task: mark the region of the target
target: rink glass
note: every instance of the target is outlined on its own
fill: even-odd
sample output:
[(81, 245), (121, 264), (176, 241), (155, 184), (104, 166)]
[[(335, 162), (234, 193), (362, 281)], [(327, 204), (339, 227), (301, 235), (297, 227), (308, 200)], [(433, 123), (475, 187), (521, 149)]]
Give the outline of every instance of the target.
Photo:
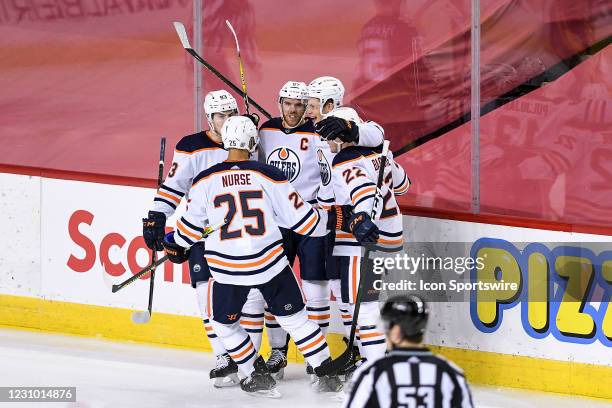
[[(155, 155), (157, 137), (167, 134), (170, 144), (204, 125), (201, 106), (205, 92), (225, 86), (182, 50), (171, 23), (183, 21), (199, 54), (239, 85), (239, 70), (232, 36), (224, 24), (229, 18), (239, 37), (250, 97), (276, 114), (278, 89), (289, 79), (307, 82), (320, 75), (335, 75), (346, 84), (345, 104), (355, 107), (363, 118), (379, 122), (384, 127), (393, 151), (414, 182), (409, 193), (400, 199), (405, 213), (467, 213), (520, 217), (534, 221), (552, 221), (578, 226), (612, 227), (612, 118), (607, 39), (612, 33), (611, 14), (607, 2), (588, 0), (534, 0), (517, 3), (509, 0), (423, 0), (313, 1), (301, 4), (276, 0), (133, 2), (100, 3), (95, 1), (38, 3), (0, 0), (0, 57), (2, 100), (0, 161), (4, 164), (151, 179), (148, 158)], [(475, 50), (480, 51), (477, 65), (472, 63)]]

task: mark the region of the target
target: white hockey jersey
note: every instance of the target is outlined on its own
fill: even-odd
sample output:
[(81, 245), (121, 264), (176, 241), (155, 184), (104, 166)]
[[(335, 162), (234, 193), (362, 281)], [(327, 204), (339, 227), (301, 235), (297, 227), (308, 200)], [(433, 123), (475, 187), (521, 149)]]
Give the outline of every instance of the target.
[(225, 220), (225, 225), (206, 237), (205, 256), (214, 279), (222, 283), (237, 285), (252, 286), (267, 282), (289, 265), (283, 247), (279, 225), (288, 226), (297, 233), (303, 235), (322, 236), (327, 234), (327, 212), (318, 210), (303, 200), (281, 171), (270, 165), (253, 161), (224, 161), (202, 172), (194, 179), (190, 194), (192, 200), (185, 215), (177, 221), (175, 236), (176, 243), (187, 248), (192, 245), (202, 237), (206, 219), (213, 226)]
[(302, 197), (310, 203), (314, 203), (316, 198), (316, 191), (320, 182), (319, 170), (315, 163), (315, 146), (320, 137), (315, 133), (311, 120), (296, 128), (284, 129), (281, 118), (273, 118), (264, 123), (259, 130), (260, 140), (260, 151), (266, 163), (276, 167), (283, 172), (289, 181)]
[[(368, 148), (356, 146), (352, 146), (342, 150), (335, 156), (332, 166), (332, 174), (333, 190), (335, 194), (335, 203), (339, 205), (353, 205), (355, 213), (362, 212), (371, 213), (376, 190), (376, 186), (381, 160), (381, 146), (377, 148)], [(383, 251), (392, 252), (401, 250), (403, 245), (403, 233), (402, 216), (395, 198), (395, 191), (406, 191), (409, 185), (409, 181), (403, 168), (393, 161), (392, 153), (388, 152), (381, 190), (383, 201), (380, 217), (374, 222), (380, 230), (380, 235), (376, 248)], [(339, 256), (361, 255), (361, 247), (352, 234), (336, 231), (336, 240), (333, 254)]]
[[(326, 143), (322, 143), (319, 135), (315, 133), (313, 123), (309, 120), (299, 127), (292, 129), (285, 129), (280, 118), (273, 118), (262, 125), (259, 131), (260, 137), (260, 148), (265, 162), (280, 169), (304, 199), (311, 203), (317, 203), (317, 193), (323, 181), (323, 175), (320, 169), (321, 164), (319, 150), (326, 149), (329, 153), (329, 147)], [(359, 145), (375, 147), (383, 143), (384, 133), (378, 124), (373, 122), (359, 123)]]
[(193, 180), (198, 174), (212, 166), (225, 160), (228, 155), (228, 151), (224, 150), (222, 145), (212, 140), (205, 131), (183, 137), (177, 144), (174, 152), (172, 164), (163, 183), (155, 196), (152, 210), (164, 213), (168, 217), (172, 216), (184, 196), (189, 200), (189, 189), (191, 188)]
[(319, 139), (316, 147), (317, 153), (317, 160), (321, 179), (319, 187), (317, 191), (317, 201), (320, 207), (324, 209), (329, 209), (335, 202), (335, 195), (333, 190), (332, 175), (332, 166), (333, 160), (336, 154), (332, 152), (327, 142)]
[[(336, 154), (331, 152), (326, 142), (320, 141), (319, 144), (325, 144), (327, 148), (320, 146), (317, 147), (317, 156), (322, 180), (321, 185), (318, 191), (317, 198), (319, 204), (321, 208), (328, 209), (336, 202), (335, 197), (333, 184), (331, 181), (331, 173), (332, 169), (330, 163), (333, 163)], [(393, 190), (395, 196), (400, 196), (405, 194), (408, 190), (411, 184), (410, 180), (403, 168), (393, 160), (393, 155), (390, 151), (387, 158), (393, 167)]]

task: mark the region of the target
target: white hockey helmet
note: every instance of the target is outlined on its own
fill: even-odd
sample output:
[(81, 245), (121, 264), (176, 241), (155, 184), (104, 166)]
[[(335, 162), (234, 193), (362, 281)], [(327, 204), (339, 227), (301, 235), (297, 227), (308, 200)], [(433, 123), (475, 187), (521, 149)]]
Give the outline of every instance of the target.
[(304, 82), (288, 81), (282, 87), (279, 92), (279, 97), (278, 102), (281, 103), (283, 98), (287, 98), (304, 100), (308, 99), (308, 88)]
[(219, 113), (227, 111), (236, 111), (238, 114), (238, 106), (234, 97), (228, 92), (224, 90), (216, 90), (208, 93), (205, 97), (204, 106), (204, 110), (206, 114), (210, 129), (213, 129), (212, 117), (214, 113)]
[(224, 123), (221, 130), (221, 136), (224, 149), (239, 149), (246, 150), (252, 153), (255, 151), (259, 142), (259, 137), (257, 129), (250, 118), (243, 116), (231, 116)]
[(342, 105), (345, 89), (341, 81), (335, 77), (327, 76), (323, 76), (315, 79), (308, 85), (308, 98), (317, 98), (320, 102), (320, 111), (323, 116), (323, 107), (326, 102), (331, 99), (333, 102), (335, 108)]
[[(281, 117), (285, 123), (285, 126), (287, 126), (285, 121), (284, 114), (282, 108), (282, 102), (283, 98), (297, 99), (303, 101), (305, 107), (307, 102), (308, 96), (308, 88), (304, 82), (292, 81), (288, 81), (282, 87), (279, 92), (278, 104)], [(303, 115), (302, 117), (296, 126), (293, 126), (293, 128), (302, 125)]]

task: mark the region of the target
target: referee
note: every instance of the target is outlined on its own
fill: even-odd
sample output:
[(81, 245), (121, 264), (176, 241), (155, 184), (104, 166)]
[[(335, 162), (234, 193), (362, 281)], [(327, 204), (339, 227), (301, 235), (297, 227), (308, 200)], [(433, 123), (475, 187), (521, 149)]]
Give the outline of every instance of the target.
[(344, 404), (345, 408), (439, 408), (473, 408), (470, 390), (462, 370), (449, 361), (435, 355), (421, 344), (428, 318), (429, 311), (424, 301), (415, 295), (393, 297), (386, 302), (381, 311), (381, 318), (384, 323), (389, 350), (385, 357), (364, 364), (355, 374)]

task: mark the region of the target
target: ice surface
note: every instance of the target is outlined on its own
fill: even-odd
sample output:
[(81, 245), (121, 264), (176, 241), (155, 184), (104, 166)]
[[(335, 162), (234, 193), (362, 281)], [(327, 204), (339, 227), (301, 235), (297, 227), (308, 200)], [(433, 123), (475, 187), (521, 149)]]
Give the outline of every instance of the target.
[[(310, 389), (302, 365), (292, 364), (287, 368), (284, 380), (279, 383), (279, 389), (283, 396), (279, 401), (248, 396), (238, 388), (214, 389), (207, 373), (214, 365), (214, 358), (211, 354), (131, 343), (123, 343), (30, 331), (0, 329), (0, 386), (77, 386), (77, 403), (0, 404), (0, 406), (37, 407), (78, 407), (82, 408), (113, 407), (143, 407), (147, 408), (166, 407), (239, 407), (260, 408), (341, 407), (340, 403), (325, 395), (317, 394)], [(557, 408), (600, 407), (612, 407), (612, 401), (585, 399), (555, 394), (537, 393), (519, 390), (473, 387), (476, 407), (495, 408), (553, 407)]]

